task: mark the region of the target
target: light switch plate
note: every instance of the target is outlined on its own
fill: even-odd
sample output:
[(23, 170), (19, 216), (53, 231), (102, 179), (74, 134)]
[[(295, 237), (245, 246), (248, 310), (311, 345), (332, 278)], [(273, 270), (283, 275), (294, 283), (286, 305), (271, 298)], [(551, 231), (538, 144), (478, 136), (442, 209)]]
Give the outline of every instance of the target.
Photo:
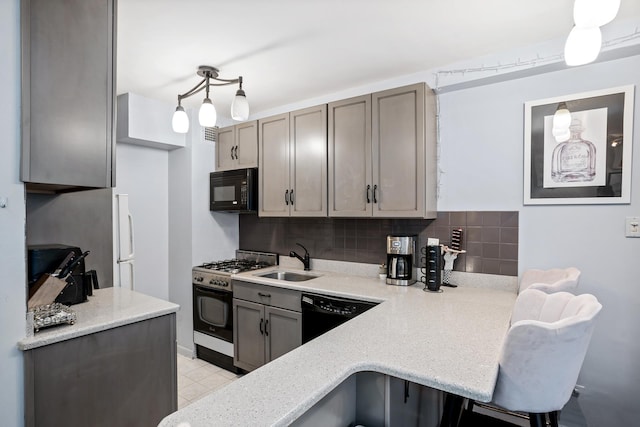
[(625, 230), (625, 237), (640, 237), (640, 217), (635, 216), (633, 217), (626, 217)]

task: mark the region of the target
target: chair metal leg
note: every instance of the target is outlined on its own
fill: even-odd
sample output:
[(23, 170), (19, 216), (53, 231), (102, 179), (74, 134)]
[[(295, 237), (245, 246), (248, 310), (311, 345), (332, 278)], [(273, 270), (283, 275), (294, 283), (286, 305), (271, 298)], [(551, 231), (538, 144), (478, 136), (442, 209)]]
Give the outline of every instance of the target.
[(530, 427), (546, 427), (546, 417), (544, 413), (529, 413), (529, 417)]
[(440, 427), (456, 427), (458, 426), (462, 410), (464, 399), (463, 397), (449, 393), (447, 393), (445, 399), (443, 413), (440, 424)]
[(558, 411), (553, 411), (549, 413), (548, 414), (550, 427), (558, 427)]

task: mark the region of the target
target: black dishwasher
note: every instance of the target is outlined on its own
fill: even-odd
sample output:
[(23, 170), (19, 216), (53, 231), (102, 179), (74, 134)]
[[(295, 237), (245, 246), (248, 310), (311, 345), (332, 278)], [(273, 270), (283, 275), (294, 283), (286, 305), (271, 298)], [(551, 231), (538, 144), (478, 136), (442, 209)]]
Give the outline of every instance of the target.
[(323, 295), (311, 294), (302, 294), (302, 342), (303, 344), (338, 326), (377, 305), (376, 303), (337, 297), (331, 297)]

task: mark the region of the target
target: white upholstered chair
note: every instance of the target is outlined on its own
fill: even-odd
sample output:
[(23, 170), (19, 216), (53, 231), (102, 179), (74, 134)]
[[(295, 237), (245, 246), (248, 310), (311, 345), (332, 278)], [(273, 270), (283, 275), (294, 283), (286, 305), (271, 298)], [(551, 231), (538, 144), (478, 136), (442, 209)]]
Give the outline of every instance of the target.
[(565, 292), (573, 292), (576, 288), (578, 284), (581, 272), (576, 268), (571, 267), (563, 269), (557, 268), (546, 270), (534, 269), (526, 270), (523, 274), (519, 286), (519, 293), (528, 288), (537, 289), (549, 293), (564, 291)]
[(560, 292), (549, 294), (536, 289), (526, 289), (519, 294), (514, 307), (511, 324), (501, 352), (498, 378), (494, 392), (492, 403), (510, 411), (527, 412), (530, 416), (530, 426), (541, 427), (545, 425), (545, 417), (548, 417), (552, 427), (557, 427), (557, 414), (570, 399), (585, 357), (594, 326), (594, 320), (602, 307), (594, 295), (586, 294), (575, 296), (566, 292)]

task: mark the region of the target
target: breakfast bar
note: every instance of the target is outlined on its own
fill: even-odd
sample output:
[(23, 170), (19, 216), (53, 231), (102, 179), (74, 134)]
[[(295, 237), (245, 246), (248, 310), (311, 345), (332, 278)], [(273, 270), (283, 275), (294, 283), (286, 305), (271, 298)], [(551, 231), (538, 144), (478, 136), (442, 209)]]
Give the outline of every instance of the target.
[(225, 387), (166, 417), (159, 426), (284, 426), (293, 423), (353, 375), (362, 372), (372, 372), (484, 402), (491, 400), (498, 372), (498, 361), (503, 339), (508, 329), (511, 312), (516, 296), (515, 288), (478, 285), (444, 289), (440, 293), (425, 292), (420, 284), (406, 287), (387, 286), (379, 279), (313, 270), (317, 277), (303, 282), (291, 282), (256, 276), (250, 272), (234, 275), (237, 279), (265, 285), (370, 301), (379, 303), (376, 307), (242, 377)]

